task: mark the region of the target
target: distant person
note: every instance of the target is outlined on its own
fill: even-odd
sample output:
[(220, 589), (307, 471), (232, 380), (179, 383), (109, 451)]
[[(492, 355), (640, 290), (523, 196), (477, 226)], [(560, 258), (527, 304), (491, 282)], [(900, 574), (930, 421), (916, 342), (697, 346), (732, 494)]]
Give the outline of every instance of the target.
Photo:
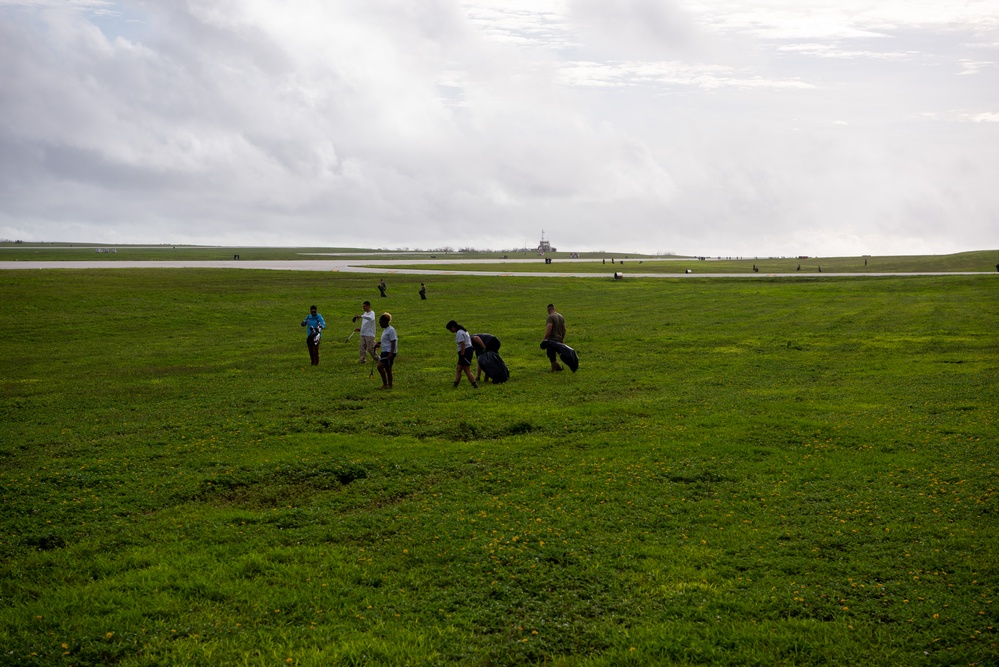
[(398, 338), (395, 328), (390, 325), (392, 315), (386, 312), (379, 318), (379, 324), (383, 330), (380, 341), (376, 345), (380, 350), (380, 359), (377, 367), (383, 382), (381, 389), (393, 389), (393, 366), (398, 350)]
[(419, 293), (421, 300), (426, 300), (426, 288), (425, 284), (421, 281), (421, 287), (419, 291)]
[(308, 332), (306, 340), (312, 366), (319, 365), (319, 346), (321, 338), (321, 333), (325, 326), (325, 322), (323, 316), (317, 312), (317, 306), (313, 305), (310, 308), (310, 313), (301, 323), (301, 327), (308, 327)]
[(384, 279), (381, 279), (378, 285), (378, 289), (381, 297), (386, 297), (386, 285)]
[(359, 318), (362, 325), (354, 330), (360, 333), (359, 358), (359, 364), (365, 364), (367, 361), (367, 357), (370, 353), (372, 360), (376, 358), (375, 349), (375, 337), (376, 331), (375, 318), (375, 314), (371, 309), (369, 300), (362, 303), (362, 313), (354, 316), (352, 320), (355, 324)]
[[(547, 341), (563, 343), (565, 338), (567, 329), (563, 316), (557, 312), (553, 304), (548, 304), (547, 308), (548, 314), (543, 341)], [(562, 367), (558, 364), (556, 351), (553, 347), (549, 347), (545, 350), (551, 363), (551, 368), (552, 372), (562, 371)]]
[(821, 273), (822, 271), (821, 266), (818, 266), (818, 272)]
[(473, 348), (471, 338), (466, 329), (455, 321), (451, 320), (446, 325), (447, 330), (455, 334), (455, 338), (458, 354), (455, 376), (453, 387), (458, 388), (463, 373), (467, 377), (474, 389), (479, 387), (471, 372), (471, 364), (473, 353)]

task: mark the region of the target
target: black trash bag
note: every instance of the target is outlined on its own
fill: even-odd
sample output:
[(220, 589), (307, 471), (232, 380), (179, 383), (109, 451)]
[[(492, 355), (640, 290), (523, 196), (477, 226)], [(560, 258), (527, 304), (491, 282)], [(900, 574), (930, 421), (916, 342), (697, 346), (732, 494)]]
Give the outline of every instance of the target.
[(578, 370), (578, 355), (574, 349), (563, 343), (547, 340), (543, 340), (540, 345), (542, 349), (546, 349), (550, 348), (554, 349), (563, 363), (574, 373)]
[(509, 380), (509, 372), (507, 367), (497, 352), (487, 351), (478, 355), (478, 365), (486, 376), (495, 383), (501, 383)]

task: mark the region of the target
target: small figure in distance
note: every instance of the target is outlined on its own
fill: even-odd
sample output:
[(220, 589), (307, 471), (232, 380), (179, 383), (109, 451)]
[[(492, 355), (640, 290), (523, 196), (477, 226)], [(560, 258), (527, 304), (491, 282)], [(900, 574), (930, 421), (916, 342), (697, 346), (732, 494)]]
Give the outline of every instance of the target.
[[(553, 304), (548, 304), (547, 308), (548, 314), (545, 332), (543, 340), (563, 343), (566, 335), (567, 330), (563, 316), (557, 312)], [(558, 364), (556, 350), (549, 346), (546, 350), (547, 355), (551, 363), (551, 372), (557, 372), (562, 370), (562, 366)]]
[(380, 341), (376, 346), (380, 348), (380, 359), (377, 367), (383, 382), (381, 389), (393, 389), (393, 365), (398, 349), (398, 338), (395, 328), (390, 325), (392, 315), (386, 312), (379, 318), (379, 323), (383, 330)]
[(301, 323), (301, 327), (308, 327), (308, 333), (306, 341), (310, 357), (311, 365), (319, 365), (319, 346), (321, 338), (321, 333), (325, 326), (324, 318), (317, 311), (317, 306), (313, 305), (310, 308), (310, 313)]
[(386, 285), (384, 279), (381, 279), (378, 285), (378, 289), (381, 297), (386, 297)]
[(376, 332), (375, 321), (375, 315), (371, 308), (369, 300), (362, 303), (363, 313), (353, 316), (352, 321), (355, 322), (360, 319), (362, 325), (354, 330), (360, 333), (359, 359), (358, 363), (362, 365), (366, 363), (368, 353), (373, 360), (376, 357), (375, 352), (375, 336)]
[(796, 270), (796, 271), (800, 271), (801, 270), (801, 266), (802, 265), (798, 264)]
[(420, 283), (421, 287), (419, 293), (421, 300), (426, 300), (426, 289), (425, 284), (422, 282)]
[(453, 385), (454, 389), (458, 387), (463, 373), (466, 375), (473, 388), (478, 388), (478, 385), (471, 372), (471, 362), (473, 354), (473, 348), (471, 337), (465, 328), (454, 320), (450, 320), (446, 325), (447, 330), (455, 334), (455, 338), (458, 354), (455, 377)]

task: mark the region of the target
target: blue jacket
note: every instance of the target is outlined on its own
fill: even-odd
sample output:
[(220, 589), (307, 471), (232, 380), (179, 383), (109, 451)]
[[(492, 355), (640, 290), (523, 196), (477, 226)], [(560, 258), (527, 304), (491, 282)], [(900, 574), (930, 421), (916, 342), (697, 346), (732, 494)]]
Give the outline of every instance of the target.
[(315, 328), (319, 328), (321, 330), (325, 328), (325, 322), (321, 314), (312, 315), (311, 313), (302, 321), (302, 326), (306, 326), (311, 335), (311, 331)]

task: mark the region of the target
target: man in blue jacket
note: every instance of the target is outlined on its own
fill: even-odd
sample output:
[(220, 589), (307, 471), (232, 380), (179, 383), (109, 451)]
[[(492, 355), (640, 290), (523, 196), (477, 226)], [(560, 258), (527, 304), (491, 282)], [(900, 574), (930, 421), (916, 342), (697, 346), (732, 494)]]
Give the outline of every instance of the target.
[(322, 331), (325, 327), (325, 322), (323, 316), (317, 312), (317, 306), (313, 305), (310, 308), (310, 313), (301, 323), (301, 327), (308, 327), (308, 333), (306, 341), (309, 352), (312, 365), (319, 365), (319, 347)]

